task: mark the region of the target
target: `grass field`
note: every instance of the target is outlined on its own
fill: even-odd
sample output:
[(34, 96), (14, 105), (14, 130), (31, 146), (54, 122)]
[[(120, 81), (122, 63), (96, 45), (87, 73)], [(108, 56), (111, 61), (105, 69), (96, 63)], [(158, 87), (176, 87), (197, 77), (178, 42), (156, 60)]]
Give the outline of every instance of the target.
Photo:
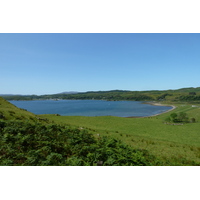
[[(85, 128), (95, 135), (109, 135), (119, 139), (134, 147), (148, 150), (148, 151), (162, 159), (166, 159), (174, 160), (174, 163), (179, 162), (181, 159), (184, 164), (190, 163), (193, 161), (200, 163), (200, 107), (193, 107), (192, 105), (180, 104), (176, 104), (176, 109), (167, 113), (162, 114), (158, 116), (142, 118), (125, 118), (108, 116), (102, 117), (94, 117), (72, 116), (64, 116), (46, 115), (42, 115), (42, 116), (54, 121), (55, 123), (62, 124), (68, 124), (73, 126), (77, 126), (81, 128)], [(164, 123), (164, 119), (173, 112), (186, 112), (190, 118), (194, 117), (196, 119), (196, 123), (189, 123), (182, 125), (168, 125)]]

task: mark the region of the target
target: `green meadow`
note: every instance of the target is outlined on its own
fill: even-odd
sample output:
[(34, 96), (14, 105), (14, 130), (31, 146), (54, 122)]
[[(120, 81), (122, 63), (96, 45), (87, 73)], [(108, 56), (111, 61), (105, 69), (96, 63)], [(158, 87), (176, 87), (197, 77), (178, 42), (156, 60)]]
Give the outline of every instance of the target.
[[(108, 135), (118, 139), (135, 148), (143, 149), (147, 150), (164, 161), (167, 160), (174, 163), (174, 165), (179, 165), (181, 161), (181, 163), (187, 165), (192, 165), (192, 162), (200, 163), (200, 107), (194, 107), (190, 104), (175, 104), (176, 108), (171, 111), (157, 116), (141, 118), (127, 118), (107, 116), (103, 117), (95, 117), (73, 116), (65, 116), (45, 115), (41, 115), (58, 124), (67, 124), (72, 126), (76, 126), (82, 129), (86, 129), (97, 137), (102, 136)], [(178, 125), (168, 124), (165, 123), (165, 118), (169, 116), (173, 112), (179, 113), (180, 112), (186, 112), (190, 118), (195, 118), (197, 122), (193, 123), (186, 123)]]

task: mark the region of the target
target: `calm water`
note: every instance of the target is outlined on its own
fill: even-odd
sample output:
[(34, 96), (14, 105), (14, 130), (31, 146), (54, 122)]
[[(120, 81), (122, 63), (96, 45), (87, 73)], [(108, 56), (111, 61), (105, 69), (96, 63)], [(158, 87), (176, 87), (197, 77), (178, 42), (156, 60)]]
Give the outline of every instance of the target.
[(121, 117), (140, 116), (148, 116), (158, 114), (166, 111), (172, 108), (169, 106), (155, 106), (147, 104), (142, 104), (142, 102), (134, 101), (114, 101), (92, 100), (61, 100), (57, 101), (51, 100), (38, 100), (34, 101), (9, 101), (13, 104), (20, 108), (25, 109), (35, 114), (59, 114), (65, 116), (117, 116)]

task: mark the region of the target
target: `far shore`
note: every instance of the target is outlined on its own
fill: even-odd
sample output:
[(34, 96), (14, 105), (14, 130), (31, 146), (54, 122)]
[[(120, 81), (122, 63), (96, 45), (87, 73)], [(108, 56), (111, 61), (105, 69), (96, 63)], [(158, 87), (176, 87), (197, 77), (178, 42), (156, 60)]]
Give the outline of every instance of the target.
[(166, 105), (156, 102), (145, 102), (143, 103), (148, 104), (156, 106), (168, 106), (172, 107), (172, 108), (164, 112), (153, 115), (147, 116), (135, 116), (125, 117), (128, 118), (145, 118), (157, 116), (171, 111), (175, 109), (177, 107), (173, 105)]

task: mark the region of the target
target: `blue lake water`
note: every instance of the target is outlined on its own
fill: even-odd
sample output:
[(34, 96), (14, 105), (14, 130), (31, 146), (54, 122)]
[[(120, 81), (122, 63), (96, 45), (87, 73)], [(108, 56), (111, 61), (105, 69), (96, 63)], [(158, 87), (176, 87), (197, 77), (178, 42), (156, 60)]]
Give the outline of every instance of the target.
[(35, 114), (59, 114), (65, 116), (116, 116), (123, 117), (138, 116), (142, 117), (145, 116), (149, 116), (161, 113), (166, 111), (172, 108), (171, 106), (155, 106), (148, 104), (144, 104), (138, 101), (115, 101), (93, 100), (60, 100), (56, 101), (52, 100), (37, 100), (33, 101), (9, 101), (17, 107), (25, 109)]

